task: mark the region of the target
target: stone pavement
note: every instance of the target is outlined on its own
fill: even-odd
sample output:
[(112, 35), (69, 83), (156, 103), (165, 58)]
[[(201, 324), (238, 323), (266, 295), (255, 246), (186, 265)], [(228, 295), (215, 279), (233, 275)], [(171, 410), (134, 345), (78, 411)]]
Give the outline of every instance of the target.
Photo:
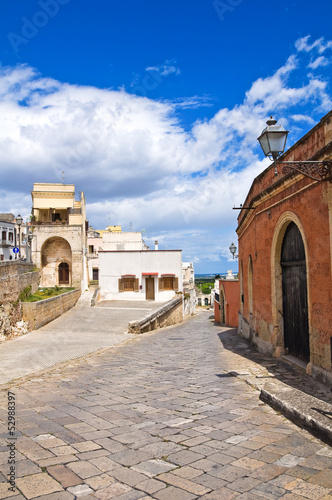
[[(145, 316), (147, 312), (152, 310), (158, 305), (154, 302), (143, 301), (139, 303), (126, 301), (99, 302), (98, 307), (92, 308), (80, 299), (77, 305), (50, 323), (39, 329), (29, 333), (24, 336), (0, 343), (0, 386), (13, 380), (51, 367), (57, 364), (87, 355), (98, 350), (110, 347), (134, 337), (127, 333), (128, 322)], [(83, 299), (88, 295), (84, 294)]]
[(16, 410), (16, 443), (15, 491), (9, 491), (6, 479), (8, 472), (7, 391), (2, 391), (3, 405), (0, 415), (2, 423), (0, 439), (0, 498), (52, 500), (88, 499), (147, 500), (189, 500), (199, 498), (206, 500), (319, 499), (332, 500), (332, 449), (292, 423), (259, 400), (259, 391), (234, 374), (246, 370), (258, 379), (267, 370), (262, 357), (256, 362), (250, 359), (250, 349), (240, 339), (238, 354), (233, 331), (214, 325), (207, 312), (203, 312), (183, 324), (138, 336), (125, 345), (115, 347), (46, 371), (43, 375), (11, 385), (10, 390), (15, 394)]

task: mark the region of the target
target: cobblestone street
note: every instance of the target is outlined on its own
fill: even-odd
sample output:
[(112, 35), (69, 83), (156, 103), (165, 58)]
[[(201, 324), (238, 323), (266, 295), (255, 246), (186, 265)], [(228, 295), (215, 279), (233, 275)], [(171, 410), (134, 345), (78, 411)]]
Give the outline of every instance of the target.
[(231, 373), (242, 369), (252, 362), (226, 348), (222, 340), (228, 329), (215, 325), (205, 310), (181, 325), (138, 336), (127, 343), (79, 360), (70, 361), (7, 388), (16, 395), (16, 490), (9, 491), (8, 475), (7, 390), (2, 389), (0, 469), (0, 498), (64, 500), (79, 498), (130, 500), (142, 499), (185, 500), (200, 498), (207, 500), (240, 500), (269, 499), (302, 500), (332, 499), (332, 449), (292, 423), (259, 400), (259, 391)]

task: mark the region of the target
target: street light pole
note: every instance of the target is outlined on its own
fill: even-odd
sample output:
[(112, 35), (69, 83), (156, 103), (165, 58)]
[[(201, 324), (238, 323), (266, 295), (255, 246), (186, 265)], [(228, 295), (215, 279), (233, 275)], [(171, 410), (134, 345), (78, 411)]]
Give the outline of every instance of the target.
[(21, 235), (20, 237), (21, 229), (21, 224), (22, 226), (23, 218), (20, 216), (22, 215), (18, 215), (16, 219), (16, 222), (18, 226), (19, 234), (19, 259), (21, 259)]

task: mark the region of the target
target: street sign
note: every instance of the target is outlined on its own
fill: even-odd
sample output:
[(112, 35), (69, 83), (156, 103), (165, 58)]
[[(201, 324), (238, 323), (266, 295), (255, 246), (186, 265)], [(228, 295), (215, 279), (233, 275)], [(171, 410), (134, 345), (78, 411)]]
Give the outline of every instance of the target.
[(18, 247), (14, 247), (13, 250), (13, 251), (15, 254), (19, 253), (19, 248)]

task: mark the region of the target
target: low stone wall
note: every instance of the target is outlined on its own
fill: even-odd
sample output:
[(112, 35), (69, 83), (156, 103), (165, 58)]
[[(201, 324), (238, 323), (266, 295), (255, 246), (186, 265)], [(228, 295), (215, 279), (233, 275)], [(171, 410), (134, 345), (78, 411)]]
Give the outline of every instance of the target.
[(182, 295), (181, 297), (177, 297), (168, 302), (164, 304), (159, 308), (155, 310), (143, 319), (137, 321), (133, 321), (129, 323), (128, 328), (128, 332), (138, 334), (172, 325), (181, 322), (183, 319), (183, 312)]
[[(4, 277), (0, 277), (0, 303), (15, 302), (18, 298), (19, 294), (27, 287), (31, 285), (31, 292), (34, 293), (37, 291), (40, 280), (40, 271), (29, 272), (25, 267), (24, 272), (25, 273), (21, 273), (22, 269), (20, 269), (18, 273)], [(31, 265), (31, 270), (33, 267)]]
[(28, 263), (24, 261), (20, 261), (19, 260), (15, 261), (4, 261), (0, 262), (0, 278), (12, 276), (19, 274), (21, 274), (32, 271), (35, 267), (36, 266), (32, 263)]
[(22, 302), (23, 316), (23, 320), (29, 323), (29, 330), (37, 329), (52, 321), (74, 306), (78, 300), (81, 294), (81, 290), (77, 289), (60, 295), (36, 302)]

